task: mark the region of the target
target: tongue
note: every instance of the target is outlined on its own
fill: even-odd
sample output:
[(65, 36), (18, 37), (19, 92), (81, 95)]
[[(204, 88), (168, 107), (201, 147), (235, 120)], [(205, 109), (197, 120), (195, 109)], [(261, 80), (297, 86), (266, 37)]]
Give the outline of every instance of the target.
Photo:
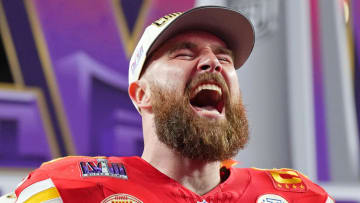
[(198, 111), (209, 111), (219, 113), (217, 109), (212, 106), (205, 106), (201, 107), (196, 107), (194, 108)]

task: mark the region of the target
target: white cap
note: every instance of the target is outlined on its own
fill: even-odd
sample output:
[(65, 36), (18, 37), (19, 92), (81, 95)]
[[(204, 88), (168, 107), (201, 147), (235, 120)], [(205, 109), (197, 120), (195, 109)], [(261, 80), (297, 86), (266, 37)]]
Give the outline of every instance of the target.
[(215, 35), (225, 42), (234, 55), (234, 65), (236, 69), (240, 68), (248, 58), (253, 48), (255, 40), (255, 35), (253, 27), (249, 20), (243, 15), (237, 11), (225, 7), (213, 6), (204, 6), (191, 9), (183, 13), (179, 12), (166, 15), (153, 23), (146, 28), (132, 55), (129, 65), (129, 84), (139, 79), (142, 69), (147, 57), (155, 50), (167, 40), (177, 34), (189, 30), (199, 30), (206, 31)]

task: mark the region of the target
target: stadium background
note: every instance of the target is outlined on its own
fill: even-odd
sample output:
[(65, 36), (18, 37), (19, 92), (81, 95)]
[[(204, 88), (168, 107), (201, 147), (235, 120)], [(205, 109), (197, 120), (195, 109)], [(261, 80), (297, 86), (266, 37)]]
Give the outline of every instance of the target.
[(60, 156), (75, 155), (107, 155), (124, 156), (141, 155), (143, 144), (140, 117), (127, 96), (127, 75), (129, 58), (145, 26), (164, 15), (202, 5), (222, 5), (243, 11), (255, 25), (257, 40), (252, 54), (246, 64), (238, 72), (239, 80), (250, 121), (251, 137), (248, 147), (237, 155), (238, 167), (281, 168), (294, 168), (304, 173), (321, 185), (339, 202), (360, 202), (359, 152), (360, 100), (360, 0), (318, 0), (296, 1), (274, 0), (191, 0), (177, 1), (155, 0), (101, 0), (81, 1), (57, 0), (53, 1), (39, 0), (0, 0), (0, 171), (0, 195), (12, 191), (25, 175), (43, 162)]

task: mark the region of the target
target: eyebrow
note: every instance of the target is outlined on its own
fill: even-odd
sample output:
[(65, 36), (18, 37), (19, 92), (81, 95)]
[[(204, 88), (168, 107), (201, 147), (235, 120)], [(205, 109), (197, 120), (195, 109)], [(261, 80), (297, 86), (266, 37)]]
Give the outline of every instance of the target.
[(174, 44), (176, 45), (172, 47), (169, 51), (170, 54), (175, 52), (175, 51), (184, 49), (195, 50), (198, 46), (195, 44), (191, 42), (181, 42), (177, 44)]
[[(175, 44), (169, 51), (170, 54), (175, 52), (176, 51), (184, 49), (194, 50), (197, 49), (198, 46), (195, 44), (191, 42), (182, 42)], [(219, 46), (213, 45), (215, 46), (211, 46), (211, 48), (215, 54), (224, 54), (228, 55), (234, 59), (234, 55), (232, 51), (230, 49), (220, 46)]]
[(234, 55), (232, 51), (230, 49), (223, 47), (219, 46), (216, 46), (212, 47), (212, 48), (215, 54), (223, 54), (228, 55), (234, 59)]

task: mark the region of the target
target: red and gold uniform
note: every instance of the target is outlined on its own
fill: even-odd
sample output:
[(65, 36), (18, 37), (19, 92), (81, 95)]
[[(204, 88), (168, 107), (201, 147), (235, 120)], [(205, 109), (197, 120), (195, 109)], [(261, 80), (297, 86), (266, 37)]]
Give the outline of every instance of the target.
[(248, 168), (232, 168), (228, 169), (222, 168), (221, 173), (223, 182), (206, 194), (201, 196), (192, 192), (159, 171), (142, 159), (138, 157), (68, 157), (43, 164), (40, 168), (32, 172), (16, 190), (17, 202), (41, 202), (54, 203), (60, 202), (71, 203), (88, 202), (135, 203), (183, 202), (196, 203), (223, 203), (228, 202), (257, 203), (330, 203), (334, 202), (323, 189), (295, 170), (285, 169), (264, 170)]

